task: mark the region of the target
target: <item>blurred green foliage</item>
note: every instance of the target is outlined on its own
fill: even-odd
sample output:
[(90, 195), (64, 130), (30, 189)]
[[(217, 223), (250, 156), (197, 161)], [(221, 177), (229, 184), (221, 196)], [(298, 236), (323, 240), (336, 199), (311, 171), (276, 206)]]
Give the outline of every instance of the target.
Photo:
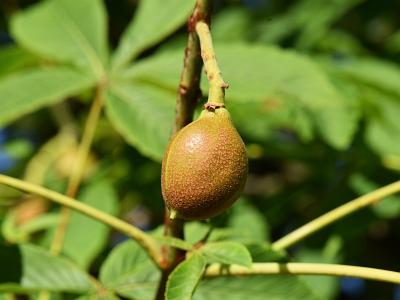
[[(211, 28), (217, 57), (224, 79), (231, 86), (226, 92), (226, 102), (234, 123), (245, 142), (250, 160), (250, 174), (243, 198), (222, 216), (211, 221), (216, 227), (210, 236), (210, 241), (233, 241), (245, 244), (255, 261), (288, 261), (288, 257), (267, 249), (269, 243), (320, 215), (356, 197), (397, 180), (400, 173), (400, 4), (394, 1), (332, 0), (264, 0), (254, 1), (217, 0)], [(74, 139), (81, 134), (96, 85), (107, 81), (105, 113), (99, 122), (82, 188), (77, 198), (109, 213), (116, 215), (147, 231), (162, 224), (164, 207), (160, 187), (160, 163), (172, 128), (176, 96), (187, 38), (185, 24), (195, 1), (55, 0), (31, 1), (6, 0), (0, 2), (0, 125), (0, 171), (63, 192), (75, 157), (76, 142), (69, 142), (70, 136), (61, 134), (63, 128), (72, 125)], [(290, 249), (291, 260), (312, 262), (343, 263), (393, 270), (400, 270), (400, 198), (392, 196), (367, 209), (356, 213), (326, 228)], [(107, 258), (110, 248), (125, 238), (109, 230), (97, 222), (77, 214), (72, 219), (63, 254), (94, 275), (100, 274), (100, 281), (109, 287), (106, 297), (115, 298), (115, 293), (130, 299), (149, 299), (154, 291), (159, 275), (134, 242), (126, 242), (116, 247)], [(8, 279), (0, 274), (0, 283), (15, 282), (22, 275), (14, 256), (33, 257), (44, 266), (63, 269), (66, 263), (62, 258), (52, 258), (34, 243), (48, 248), (59, 209), (43, 199), (32, 201), (11, 189), (0, 185), (0, 215), (3, 240), (0, 249), (0, 265), (13, 270)], [(263, 277), (230, 280), (226, 278), (205, 281), (199, 287), (193, 299), (247, 299), (250, 292), (238, 293), (248, 287), (255, 299), (264, 299), (267, 291), (272, 299), (389, 299), (393, 292), (393, 285), (368, 282), (357, 298), (342, 290), (338, 278), (304, 277), (273, 277), (262, 287)], [(27, 267), (22, 287), (15, 284), (0, 284), (0, 291), (46, 288), (73, 293), (94, 289), (86, 273), (74, 266), (68, 266), (64, 277), (34, 281), (41, 269), (35, 265)], [(186, 229), (187, 240), (194, 243), (204, 238), (210, 224), (191, 222)], [(117, 257), (136, 253), (125, 266)], [(202, 79), (203, 102), (207, 95), (207, 80)], [(12, 248), (27, 241), (16, 254)], [(138, 284), (124, 288), (133, 277)], [(43, 161), (42, 149), (49, 153)], [(294, 288), (288, 295), (287, 286)]]

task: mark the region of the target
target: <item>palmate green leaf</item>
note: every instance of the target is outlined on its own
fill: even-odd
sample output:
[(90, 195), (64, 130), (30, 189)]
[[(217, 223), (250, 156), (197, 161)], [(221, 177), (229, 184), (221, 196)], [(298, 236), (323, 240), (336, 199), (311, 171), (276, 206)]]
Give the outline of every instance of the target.
[(201, 253), (197, 252), (193, 252), (191, 256), (179, 264), (170, 275), (167, 284), (165, 295), (165, 300), (188, 300), (192, 299), (192, 295), (202, 276), (205, 270), (206, 263), (206, 259)]
[(166, 147), (168, 143), (173, 121), (176, 93), (161, 89), (154, 85), (137, 82), (114, 84), (107, 90), (106, 99), (106, 112), (108, 117), (116, 129), (124, 136), (127, 141), (138, 149), (142, 154), (160, 162)]
[[(88, 269), (93, 261), (101, 252), (107, 242), (110, 228), (101, 222), (75, 211), (72, 211), (64, 242), (62, 252), (73, 260), (84, 269)], [(104, 180), (93, 183), (84, 188), (78, 195), (78, 200), (111, 215), (115, 215), (118, 210), (118, 198), (116, 192), (110, 182)]]
[(52, 67), (47, 69), (38, 67), (26, 70), (1, 78), (0, 83), (1, 106), (0, 113), (0, 125), (11, 121), (14, 119), (43, 107), (63, 100), (68, 96), (73, 95), (83, 89), (91, 86), (95, 83), (93, 79), (69, 67)]
[(11, 31), (14, 37), (19, 44), (42, 56), (49, 57), (62, 62), (71, 62), (82, 67), (86, 70), (95, 75), (98, 79), (104, 75), (104, 66), (107, 62), (107, 20), (105, 8), (102, 0), (81, 0), (77, 1), (63, 0), (46, 0), (29, 8), (26, 10), (16, 14), (11, 21)]
[(142, 51), (154, 45), (170, 34), (179, 27), (183, 25), (188, 19), (191, 12), (194, 8), (195, 0), (189, 0), (184, 1), (178, 0), (147, 0), (140, 2), (139, 6), (131, 22), (123, 34), (119, 44), (112, 57), (112, 69), (119, 69), (138, 55)]
[[(215, 46), (219, 65), (225, 81), (230, 84), (230, 88), (226, 92), (226, 104), (231, 113), (233, 121), (240, 131), (251, 137), (263, 140), (276, 128), (283, 128), (295, 131), (305, 141), (311, 140), (317, 130), (324, 140), (333, 147), (340, 149), (346, 148), (351, 141), (357, 126), (359, 115), (359, 108), (344, 98), (320, 67), (311, 59), (298, 53), (269, 46), (237, 44)], [(170, 51), (139, 62), (133, 67), (128, 69), (124, 75), (124, 79), (137, 80), (153, 83), (165, 89), (175, 90), (180, 78), (182, 54), (178, 51)], [(202, 81), (203, 95), (207, 89), (207, 81), (205, 77)], [(249, 115), (252, 115), (249, 123)]]
[(102, 284), (106, 286), (107, 288), (124, 297), (131, 299), (154, 299), (160, 277), (160, 272), (148, 255), (135, 241), (129, 240), (118, 245), (111, 251), (101, 268), (99, 277)]
[(252, 263), (252, 259), (250, 254), (246, 247), (241, 244), (232, 242), (217, 242), (215, 243), (207, 243), (199, 249), (200, 251), (210, 258), (214, 262), (219, 262), (225, 264), (234, 264), (244, 266), (250, 268)]
[(0, 291), (7, 291), (11, 290), (23, 292), (27, 290), (27, 292), (44, 290), (62, 292), (87, 292), (94, 289), (88, 274), (86, 273), (66, 259), (52, 256), (49, 252), (44, 249), (34, 245), (26, 243), (19, 246), (22, 257), (22, 276), (19, 285), (15, 284), (12, 285), (8, 284), (0, 285)]

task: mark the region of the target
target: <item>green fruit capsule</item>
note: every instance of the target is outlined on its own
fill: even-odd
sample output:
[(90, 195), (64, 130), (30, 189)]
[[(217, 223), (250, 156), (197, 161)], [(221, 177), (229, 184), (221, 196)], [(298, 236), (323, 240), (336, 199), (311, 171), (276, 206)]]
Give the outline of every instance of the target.
[(248, 170), (248, 160), (244, 144), (233, 124), (228, 110), (223, 107), (208, 107), (202, 111), (198, 119), (180, 130), (170, 141), (165, 152), (162, 164), (162, 175), (161, 182), (163, 198), (170, 211), (170, 219), (179, 218), (189, 220), (202, 220), (211, 218), (220, 214), (230, 207), (240, 196), (245, 186)]

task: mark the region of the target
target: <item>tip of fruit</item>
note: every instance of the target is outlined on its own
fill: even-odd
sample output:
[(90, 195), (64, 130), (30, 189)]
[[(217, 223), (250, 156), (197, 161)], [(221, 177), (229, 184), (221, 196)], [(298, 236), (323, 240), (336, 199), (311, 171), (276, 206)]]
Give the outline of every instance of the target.
[(175, 219), (180, 217), (179, 216), (178, 212), (172, 209), (170, 211), (170, 218), (171, 220)]

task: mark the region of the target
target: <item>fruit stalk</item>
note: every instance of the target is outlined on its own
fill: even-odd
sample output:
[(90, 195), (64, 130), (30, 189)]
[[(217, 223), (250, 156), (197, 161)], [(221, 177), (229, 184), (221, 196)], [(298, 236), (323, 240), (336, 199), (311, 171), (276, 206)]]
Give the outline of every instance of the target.
[(198, 0), (192, 14), (189, 19), (187, 27), (189, 32), (188, 41), (185, 52), (184, 64), (179, 85), (176, 107), (174, 127), (171, 133), (171, 136), (175, 135), (180, 129), (192, 122), (193, 118), (193, 114), (196, 107), (197, 103), (201, 101), (202, 94), (199, 86), (203, 64), (201, 53), (199, 37), (196, 32), (195, 28), (197, 21), (202, 21), (209, 24), (213, 7), (213, 1)]
[(218, 66), (212, 43), (212, 39), (211, 34), (209, 29), (209, 25), (204, 22), (198, 22), (196, 25), (196, 31), (198, 35), (200, 40), (201, 50), (201, 54), (205, 67), (204, 71), (207, 75), (209, 86), (209, 94), (208, 101), (206, 107), (224, 106), (225, 100), (225, 89), (229, 87), (229, 85), (225, 83), (222, 77), (221, 72)]

